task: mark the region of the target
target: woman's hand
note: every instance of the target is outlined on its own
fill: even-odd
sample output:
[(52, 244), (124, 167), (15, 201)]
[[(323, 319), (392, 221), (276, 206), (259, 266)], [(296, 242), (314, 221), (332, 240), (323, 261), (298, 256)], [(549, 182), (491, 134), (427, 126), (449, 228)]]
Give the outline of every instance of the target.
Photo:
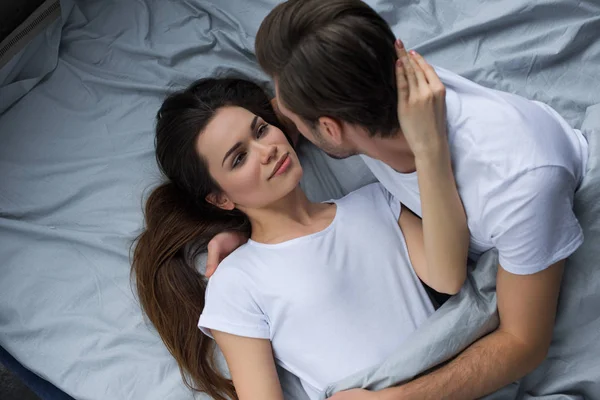
[(213, 275), (221, 261), (239, 247), (248, 241), (248, 237), (237, 232), (223, 232), (216, 235), (208, 244), (207, 248), (208, 252), (205, 276), (209, 278)]
[(401, 41), (396, 40), (396, 49), (398, 60), (396, 64), (396, 73), (398, 96), (398, 117), (401, 129), (416, 158), (432, 150), (437, 151), (443, 146), (447, 146), (445, 88), (432, 66), (427, 63), (419, 54), (413, 51), (407, 53)]

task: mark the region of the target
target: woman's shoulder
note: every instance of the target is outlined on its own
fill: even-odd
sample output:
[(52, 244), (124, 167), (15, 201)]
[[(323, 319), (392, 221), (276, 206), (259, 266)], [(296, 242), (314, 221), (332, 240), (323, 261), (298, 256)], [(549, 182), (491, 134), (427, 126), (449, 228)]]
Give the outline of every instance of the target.
[(255, 257), (253, 256), (248, 248), (248, 244), (244, 244), (234, 251), (220, 262), (215, 272), (209, 280), (209, 286), (227, 286), (243, 284), (243, 282), (249, 282), (252, 280), (253, 272), (256, 268), (252, 268), (255, 264)]
[(352, 215), (352, 218), (358, 222), (357, 217), (371, 222), (376, 221), (386, 221), (391, 220), (396, 224), (400, 213), (400, 202), (378, 181), (355, 190), (336, 202), (339, 208), (347, 215)]
[(386, 201), (390, 194), (380, 182), (375, 182), (362, 187), (349, 193), (340, 199), (333, 201), (339, 204), (345, 204), (368, 205), (373, 205), (382, 200)]
[(253, 262), (252, 260), (255, 258), (255, 250), (247, 243), (242, 245), (235, 250), (226, 257), (220, 262), (218, 270), (231, 270), (233, 271), (244, 268)]

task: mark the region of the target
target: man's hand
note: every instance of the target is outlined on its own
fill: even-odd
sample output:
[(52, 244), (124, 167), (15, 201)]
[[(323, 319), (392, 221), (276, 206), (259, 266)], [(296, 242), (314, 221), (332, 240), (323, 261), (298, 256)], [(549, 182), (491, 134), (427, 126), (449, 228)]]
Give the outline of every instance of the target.
[(205, 276), (209, 278), (213, 275), (221, 261), (239, 247), (248, 241), (248, 237), (236, 232), (223, 232), (216, 235), (209, 243), (207, 247), (208, 252)]
[(548, 350), (552, 335), (560, 286), (565, 260), (556, 263), (545, 270), (532, 275), (514, 275), (499, 267), (497, 283), (498, 308), (500, 319), (500, 325), (498, 329), (476, 342), (450, 362), (436, 370), (401, 386), (388, 388), (378, 392), (381, 400), (467, 400), (480, 398), (497, 390), (524, 376), (536, 368), (544, 359)]
[(353, 389), (351, 390), (339, 392), (332, 396), (329, 400), (379, 400), (378, 392), (373, 392), (362, 389)]

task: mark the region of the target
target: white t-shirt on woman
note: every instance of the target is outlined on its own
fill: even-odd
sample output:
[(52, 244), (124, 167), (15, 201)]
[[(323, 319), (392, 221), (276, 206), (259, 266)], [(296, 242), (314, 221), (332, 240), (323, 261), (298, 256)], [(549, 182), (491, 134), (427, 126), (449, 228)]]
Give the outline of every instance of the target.
[(206, 303), (198, 325), (207, 335), (213, 329), (241, 336), (271, 340), (276, 362), (299, 378), (310, 397), (314, 398), (331, 383), (381, 362), (401, 346), (404, 339), (420, 325), (435, 309), (411, 265), (405, 241), (397, 222), (400, 214), (400, 203), (377, 182), (360, 189), (335, 202), (337, 209), (333, 222), (323, 231), (277, 244), (261, 244), (251, 240), (224, 260), (209, 281), (206, 296)]

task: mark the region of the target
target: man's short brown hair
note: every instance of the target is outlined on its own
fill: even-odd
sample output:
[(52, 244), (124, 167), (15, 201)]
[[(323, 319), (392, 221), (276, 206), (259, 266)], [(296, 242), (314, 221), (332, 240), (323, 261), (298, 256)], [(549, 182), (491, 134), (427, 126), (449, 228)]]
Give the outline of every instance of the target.
[(393, 136), (398, 130), (396, 85), (394, 68), (396, 57), (394, 46), (395, 37), (386, 21), (366, 4), (359, 0), (289, 0), (275, 7), (263, 21), (257, 33), (255, 48), (260, 67), (277, 81), (280, 101), (289, 109), (314, 127), (320, 116), (331, 117), (366, 128), (370, 134), (385, 137)]

